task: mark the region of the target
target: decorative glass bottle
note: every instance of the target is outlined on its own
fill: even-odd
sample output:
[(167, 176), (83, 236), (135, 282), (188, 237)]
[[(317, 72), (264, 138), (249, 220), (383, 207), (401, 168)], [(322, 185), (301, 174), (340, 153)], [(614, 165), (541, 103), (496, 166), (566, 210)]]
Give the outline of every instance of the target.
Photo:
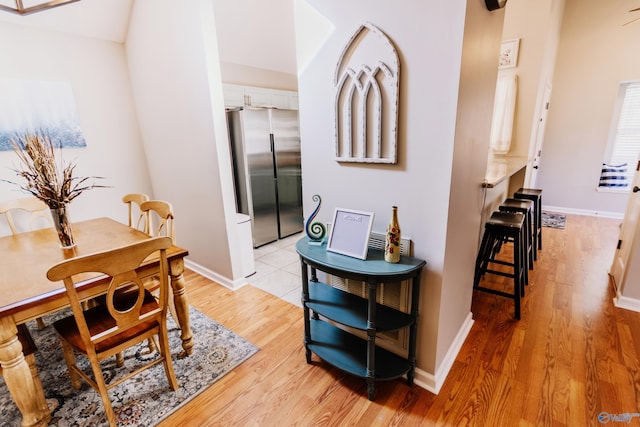
[(398, 220), (397, 210), (397, 206), (392, 206), (392, 215), (390, 223), (388, 226), (386, 234), (384, 255), (385, 261), (392, 263), (398, 263), (400, 260), (400, 253), (401, 245), (400, 247), (401, 232)]

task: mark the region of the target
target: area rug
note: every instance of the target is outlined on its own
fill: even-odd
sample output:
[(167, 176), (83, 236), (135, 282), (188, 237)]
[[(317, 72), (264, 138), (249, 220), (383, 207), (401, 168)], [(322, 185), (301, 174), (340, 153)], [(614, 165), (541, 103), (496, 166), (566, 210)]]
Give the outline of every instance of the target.
[[(169, 316), (168, 322), (170, 343), (174, 370), (180, 387), (175, 391), (170, 390), (162, 362), (109, 390), (113, 407), (120, 426), (154, 426), (258, 351), (257, 347), (191, 307), (190, 318), (194, 341), (193, 354), (184, 358), (177, 358), (181, 350), (180, 331)], [(40, 331), (33, 320), (28, 325), (38, 349), (36, 360), (48, 404), (51, 410), (50, 426), (108, 426), (100, 396), (84, 382), (82, 390), (74, 390), (71, 386), (59, 341), (52, 326), (54, 320), (71, 312), (67, 311), (44, 317), (46, 327)], [(135, 364), (157, 356), (157, 352), (149, 353), (147, 344), (125, 351), (125, 367), (115, 368), (115, 357), (103, 361), (103, 369), (108, 381), (130, 371)], [(21, 426), (20, 413), (10, 397), (4, 381), (0, 376), (0, 418), (2, 426)], [(89, 364), (85, 363), (86, 372), (90, 372)], [(87, 360), (80, 356), (78, 360)]]
[(564, 229), (566, 220), (566, 215), (558, 213), (548, 212), (542, 211), (542, 226), (547, 227), (559, 229)]

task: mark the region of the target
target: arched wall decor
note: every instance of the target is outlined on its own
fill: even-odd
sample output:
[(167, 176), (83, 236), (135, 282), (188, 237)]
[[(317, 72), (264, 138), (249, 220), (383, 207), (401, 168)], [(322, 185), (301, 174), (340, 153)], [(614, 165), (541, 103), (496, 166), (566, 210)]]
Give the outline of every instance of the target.
[(399, 80), (400, 65), (398, 55), (392, 42), (381, 30), (369, 22), (365, 22), (352, 35), (338, 59), (334, 80), (336, 90), (335, 101), (335, 154), (337, 162), (376, 163), (386, 163), (395, 164), (397, 160), (397, 136), (398, 114)]

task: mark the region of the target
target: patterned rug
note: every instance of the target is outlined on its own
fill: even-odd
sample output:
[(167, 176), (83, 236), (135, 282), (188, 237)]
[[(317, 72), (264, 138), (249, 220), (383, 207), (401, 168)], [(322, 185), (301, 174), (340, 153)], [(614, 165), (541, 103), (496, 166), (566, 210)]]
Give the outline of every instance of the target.
[(566, 215), (558, 213), (548, 212), (542, 211), (542, 226), (547, 227), (559, 229), (564, 229), (566, 220)]
[[(258, 351), (257, 347), (190, 307), (190, 317), (194, 343), (192, 355), (179, 360), (177, 356), (181, 349), (180, 331), (169, 315), (168, 324), (173, 366), (180, 388), (173, 393), (169, 387), (162, 362), (113, 388), (108, 392), (120, 426), (154, 426)], [(71, 386), (59, 341), (52, 326), (53, 320), (71, 313), (67, 311), (43, 317), (47, 328), (38, 331), (35, 321), (29, 322), (28, 326), (39, 350), (36, 354), (37, 366), (51, 413), (51, 426), (108, 426), (100, 396), (84, 382), (81, 390), (76, 391)], [(158, 356), (156, 352), (150, 354), (146, 344), (125, 351), (125, 367), (115, 368), (115, 357), (103, 361), (103, 369), (108, 382), (123, 373), (130, 372), (135, 364)], [(0, 418), (2, 426), (20, 426), (21, 415), (10, 397), (4, 381), (0, 376)], [(89, 364), (85, 363), (86, 372), (90, 372)]]

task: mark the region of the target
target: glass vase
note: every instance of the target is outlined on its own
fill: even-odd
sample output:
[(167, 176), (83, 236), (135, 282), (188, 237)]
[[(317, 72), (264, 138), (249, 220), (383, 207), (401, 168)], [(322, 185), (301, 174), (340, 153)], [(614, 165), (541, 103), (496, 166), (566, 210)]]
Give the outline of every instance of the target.
[(76, 245), (73, 235), (70, 221), (66, 210), (66, 206), (62, 206), (64, 207), (50, 209), (54, 225), (57, 232), (60, 243), (61, 249), (69, 249), (75, 247)]

